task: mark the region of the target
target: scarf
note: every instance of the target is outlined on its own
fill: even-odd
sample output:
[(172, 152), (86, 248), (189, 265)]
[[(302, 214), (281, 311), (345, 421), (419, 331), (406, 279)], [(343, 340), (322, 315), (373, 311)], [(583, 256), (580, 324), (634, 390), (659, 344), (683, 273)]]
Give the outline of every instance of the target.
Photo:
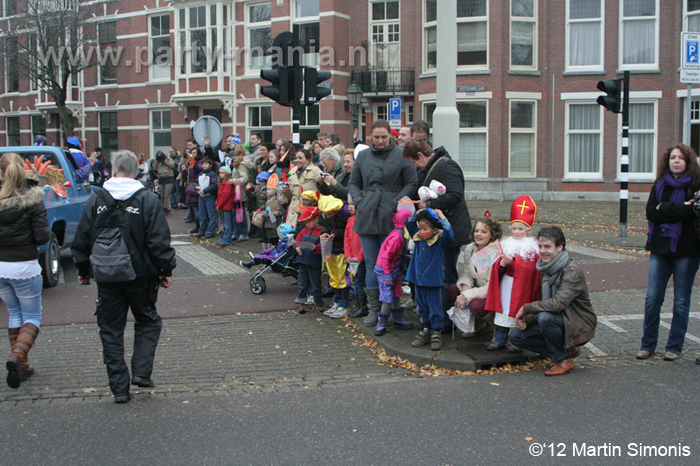
[[(683, 204), (685, 200), (685, 191), (692, 181), (691, 176), (687, 171), (677, 178), (673, 177), (668, 170), (662, 178), (658, 180), (655, 186), (655, 193), (657, 201), (661, 202), (664, 191), (667, 185), (674, 188), (669, 201), (674, 204)], [(677, 245), (682, 233), (682, 221), (678, 222), (660, 224), (661, 232), (660, 236), (671, 238), (670, 249), (671, 254), (677, 252)], [(649, 241), (651, 240), (652, 234), (657, 225), (649, 221), (648, 234)]]
[(541, 272), (541, 296), (543, 300), (552, 298), (556, 292), (556, 288), (554, 284), (556, 280), (559, 276), (561, 271), (567, 264), (569, 260), (569, 253), (567, 250), (563, 250), (550, 262), (546, 263), (540, 258), (536, 265), (536, 269)]

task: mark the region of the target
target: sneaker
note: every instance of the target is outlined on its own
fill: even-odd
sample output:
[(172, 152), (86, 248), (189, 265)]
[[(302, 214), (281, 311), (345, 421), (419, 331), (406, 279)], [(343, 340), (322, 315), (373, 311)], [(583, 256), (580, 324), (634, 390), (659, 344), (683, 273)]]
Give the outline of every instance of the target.
[(313, 305), (315, 304), (314, 297), (312, 295), (308, 295), (307, 298), (305, 302), (305, 304), (309, 305)]
[(430, 334), (429, 330), (425, 329), (424, 329), (419, 332), (419, 333), (413, 341), (412, 340), (411, 346), (414, 347), (420, 347), (424, 346), (430, 342)]
[(306, 299), (302, 298), (295, 298), (295, 303), (300, 305), (302, 304), (306, 304)]
[(348, 313), (348, 309), (344, 307), (338, 306), (337, 310), (332, 314), (329, 316), (334, 319), (338, 319), (346, 317)]
[(430, 338), (430, 350), (435, 351), (441, 350), (443, 346), (442, 339), (442, 333), (439, 331), (433, 331)]
[(338, 303), (333, 303), (333, 304), (330, 308), (323, 312), (323, 314), (327, 316), (331, 316), (338, 308)]
[(239, 241), (245, 241), (249, 240), (249, 237), (247, 236), (241, 236), (236, 239)]

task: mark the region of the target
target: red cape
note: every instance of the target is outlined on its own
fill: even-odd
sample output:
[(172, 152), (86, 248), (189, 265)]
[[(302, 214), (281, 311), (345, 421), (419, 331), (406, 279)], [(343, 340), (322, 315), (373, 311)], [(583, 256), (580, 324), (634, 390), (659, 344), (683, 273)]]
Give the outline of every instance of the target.
[(511, 296), (509, 317), (514, 317), (519, 309), (524, 305), (541, 299), (540, 286), (540, 273), (536, 268), (536, 264), (539, 258), (537, 254), (532, 261), (526, 261), (518, 255), (515, 255), (511, 264), (504, 268), (500, 267), (501, 257), (493, 265), (488, 286), (487, 298), (484, 309), (490, 312), (502, 312), (500, 287), (502, 274), (507, 273), (513, 277), (514, 281)]

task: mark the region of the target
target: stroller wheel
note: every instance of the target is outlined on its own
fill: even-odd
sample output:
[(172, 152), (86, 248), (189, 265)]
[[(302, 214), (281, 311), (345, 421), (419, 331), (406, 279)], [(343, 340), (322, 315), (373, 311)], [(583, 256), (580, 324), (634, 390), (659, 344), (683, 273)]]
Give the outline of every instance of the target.
[(266, 289), (266, 285), (265, 281), (263, 277), (253, 277), (250, 281), (250, 288), (253, 294), (260, 294), (264, 293)]

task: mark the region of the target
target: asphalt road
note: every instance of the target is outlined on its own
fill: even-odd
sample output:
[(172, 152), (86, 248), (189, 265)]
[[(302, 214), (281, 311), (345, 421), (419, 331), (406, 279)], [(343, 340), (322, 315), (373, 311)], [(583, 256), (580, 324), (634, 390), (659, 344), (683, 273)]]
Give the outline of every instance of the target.
[[(700, 369), (689, 359), (680, 362), (580, 369), (565, 377), (546, 378), (539, 372), (502, 375), (425, 378), (406, 376), (381, 376), (317, 387), (243, 392), (237, 395), (162, 398), (143, 395), (125, 406), (104, 402), (54, 405), (0, 404), (3, 464), (111, 464), (189, 465), (194, 464), (375, 464), (384, 465), (493, 464), (639, 464), (696, 464), (700, 449), (696, 423), (700, 412), (695, 389)], [(597, 448), (597, 458), (580, 456), (582, 446)], [(691, 456), (666, 456), (677, 451)]]

